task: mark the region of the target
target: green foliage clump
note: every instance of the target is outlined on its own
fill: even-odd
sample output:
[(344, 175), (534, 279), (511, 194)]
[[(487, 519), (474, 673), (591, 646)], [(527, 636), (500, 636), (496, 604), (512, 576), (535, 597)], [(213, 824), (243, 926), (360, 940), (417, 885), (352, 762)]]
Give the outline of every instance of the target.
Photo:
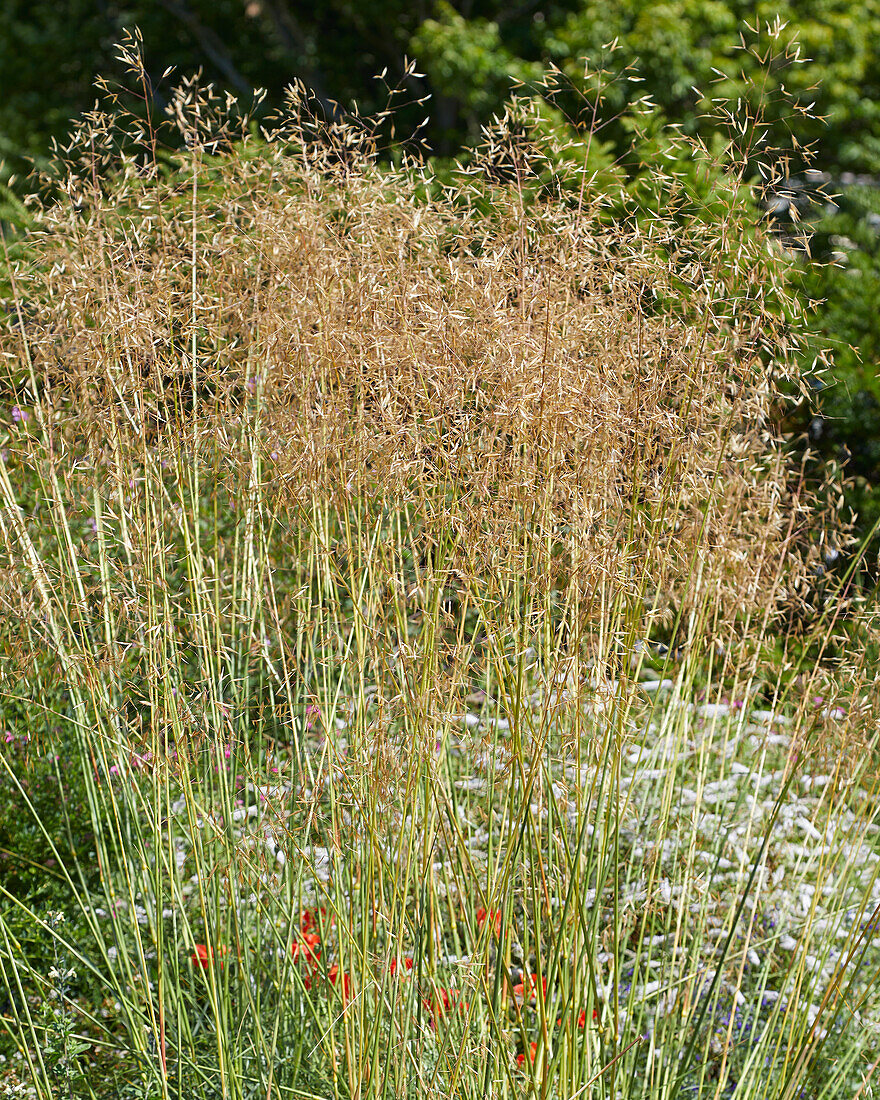
[(865, 534), (880, 516), (880, 358), (880, 316), (876, 307), (880, 299), (880, 187), (854, 184), (840, 188), (810, 229), (810, 259), (801, 263), (798, 284), (804, 299), (817, 301), (812, 324), (814, 349), (828, 348), (833, 358), (833, 369), (818, 376), (815, 401), (801, 413), (801, 427), (807, 433), (811, 447), (825, 459), (839, 462), (851, 483), (847, 499), (859, 518), (858, 528)]

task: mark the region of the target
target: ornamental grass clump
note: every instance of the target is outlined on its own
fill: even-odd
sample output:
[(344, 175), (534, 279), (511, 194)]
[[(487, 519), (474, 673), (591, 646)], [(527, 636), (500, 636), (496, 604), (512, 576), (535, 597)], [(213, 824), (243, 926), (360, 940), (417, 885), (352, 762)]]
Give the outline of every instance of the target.
[[(3, 782), (51, 853), (68, 902), (64, 925), (0, 886), (0, 970), (7, 998), (2, 1025), (38, 1097), (55, 1096), (38, 1005), (51, 991), (20, 930), (48, 937), (71, 966), (64, 1011), (77, 1022), (79, 1094), (183, 1097), (737, 1097), (851, 1096), (877, 1065), (873, 925), (880, 900), (871, 611), (816, 569), (846, 532), (792, 466), (774, 426), (782, 383), (796, 385), (797, 314), (785, 288), (785, 264), (737, 206), (743, 183), (730, 163), (711, 168), (721, 218), (692, 217), (671, 174), (669, 211), (646, 224), (622, 215), (628, 196), (601, 194), (525, 100), (513, 104), (465, 166), (441, 179), (411, 152), (379, 157), (377, 130), (359, 118), (317, 124), (300, 93), (259, 137), (240, 108), (186, 82), (172, 99), (164, 132), (115, 108), (86, 117), (11, 275), (3, 349), (10, 413), (0, 469), (5, 722), (28, 726), (27, 752), (2, 756)], [(62, 843), (31, 795), (29, 768), (74, 774), (84, 794), (94, 855)]]

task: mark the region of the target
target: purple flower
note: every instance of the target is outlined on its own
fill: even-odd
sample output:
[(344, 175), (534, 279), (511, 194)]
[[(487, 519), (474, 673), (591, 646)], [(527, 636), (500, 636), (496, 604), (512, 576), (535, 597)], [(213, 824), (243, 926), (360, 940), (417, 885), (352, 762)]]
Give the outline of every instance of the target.
[(28, 420), (29, 416), (27, 411), (18, 406), (14, 406), (12, 409), (12, 418), (13, 422), (17, 423)]

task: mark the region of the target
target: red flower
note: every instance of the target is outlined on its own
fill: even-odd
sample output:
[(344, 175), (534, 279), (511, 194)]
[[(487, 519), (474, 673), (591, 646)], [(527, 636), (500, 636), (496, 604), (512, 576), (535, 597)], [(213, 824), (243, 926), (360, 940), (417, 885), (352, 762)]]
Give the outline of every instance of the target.
[(491, 921), (495, 935), (500, 937), (502, 914), (500, 910), (488, 911), (482, 907), (477, 910), (476, 917), (478, 927), (482, 928), (487, 921)]
[[(531, 1001), (535, 999), (537, 995), (538, 981), (538, 975), (534, 974), (529, 977), (524, 977), (523, 981), (513, 987), (513, 995), (518, 1004), (522, 1004), (527, 1000)], [(546, 996), (547, 988), (547, 980), (545, 975), (541, 981), (544, 995)]]
[(340, 971), (338, 965), (334, 964), (330, 969), (328, 973), (329, 980), (335, 987), (341, 972), (341, 991), (343, 1002), (347, 1002), (351, 996), (351, 984), (350, 975)]
[[(409, 957), (402, 959), (406, 972), (412, 971), (414, 966), (413, 959)], [(398, 967), (398, 960), (394, 958), (390, 961), (389, 968), (390, 974), (394, 976)]]
[[(535, 1059), (537, 1051), (537, 1042), (531, 1042), (528, 1053), (528, 1059), (530, 1063), (533, 1063)], [(527, 1055), (524, 1052), (517, 1055), (517, 1063), (520, 1067), (525, 1065)]]
[[(581, 1010), (581, 1011), (577, 1019), (577, 1027), (583, 1029), (586, 1024), (586, 1010)], [(592, 1017), (593, 1021), (598, 1021), (598, 1011), (595, 1007), (592, 1011)], [(557, 1026), (562, 1026), (562, 1018), (557, 1018)]]
[(321, 922), (327, 923), (327, 914), (325, 909), (322, 907), (318, 909), (305, 910), (301, 915), (300, 923), (302, 932), (306, 934), (317, 931)]
[[(195, 944), (195, 950), (190, 957), (193, 965), (202, 969), (207, 970), (214, 960), (214, 949), (203, 944)], [(218, 954), (222, 955), (226, 953), (226, 947), (224, 945), (219, 948)], [(223, 965), (221, 960), (220, 967)]]
[(467, 1012), (469, 1008), (469, 1003), (459, 1000), (458, 995), (455, 991), (443, 988), (438, 988), (439, 999), (435, 1001), (429, 999), (425, 1001), (426, 1009), (434, 1016), (439, 1017), (451, 1011)]
[(320, 945), (320, 937), (317, 933), (305, 934), (301, 941), (294, 941), (291, 947), (292, 960), (297, 961), (302, 958), (313, 967), (317, 966), (321, 953), (318, 949)]

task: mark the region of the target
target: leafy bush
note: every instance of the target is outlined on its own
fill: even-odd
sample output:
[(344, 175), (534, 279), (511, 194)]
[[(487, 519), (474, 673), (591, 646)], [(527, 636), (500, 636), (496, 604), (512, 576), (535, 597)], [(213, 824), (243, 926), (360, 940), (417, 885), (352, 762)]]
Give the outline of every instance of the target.
[(819, 302), (815, 318), (815, 346), (831, 349), (834, 370), (821, 376), (821, 388), (803, 412), (811, 446), (826, 458), (838, 460), (854, 483), (848, 494), (849, 505), (860, 515), (859, 529), (865, 535), (880, 516), (876, 487), (880, 484), (880, 383), (877, 378), (880, 361), (880, 329), (874, 304), (880, 291), (880, 190), (876, 186), (850, 185), (840, 188), (826, 207), (828, 211), (810, 225), (810, 261), (805, 261), (799, 283), (804, 297)]

